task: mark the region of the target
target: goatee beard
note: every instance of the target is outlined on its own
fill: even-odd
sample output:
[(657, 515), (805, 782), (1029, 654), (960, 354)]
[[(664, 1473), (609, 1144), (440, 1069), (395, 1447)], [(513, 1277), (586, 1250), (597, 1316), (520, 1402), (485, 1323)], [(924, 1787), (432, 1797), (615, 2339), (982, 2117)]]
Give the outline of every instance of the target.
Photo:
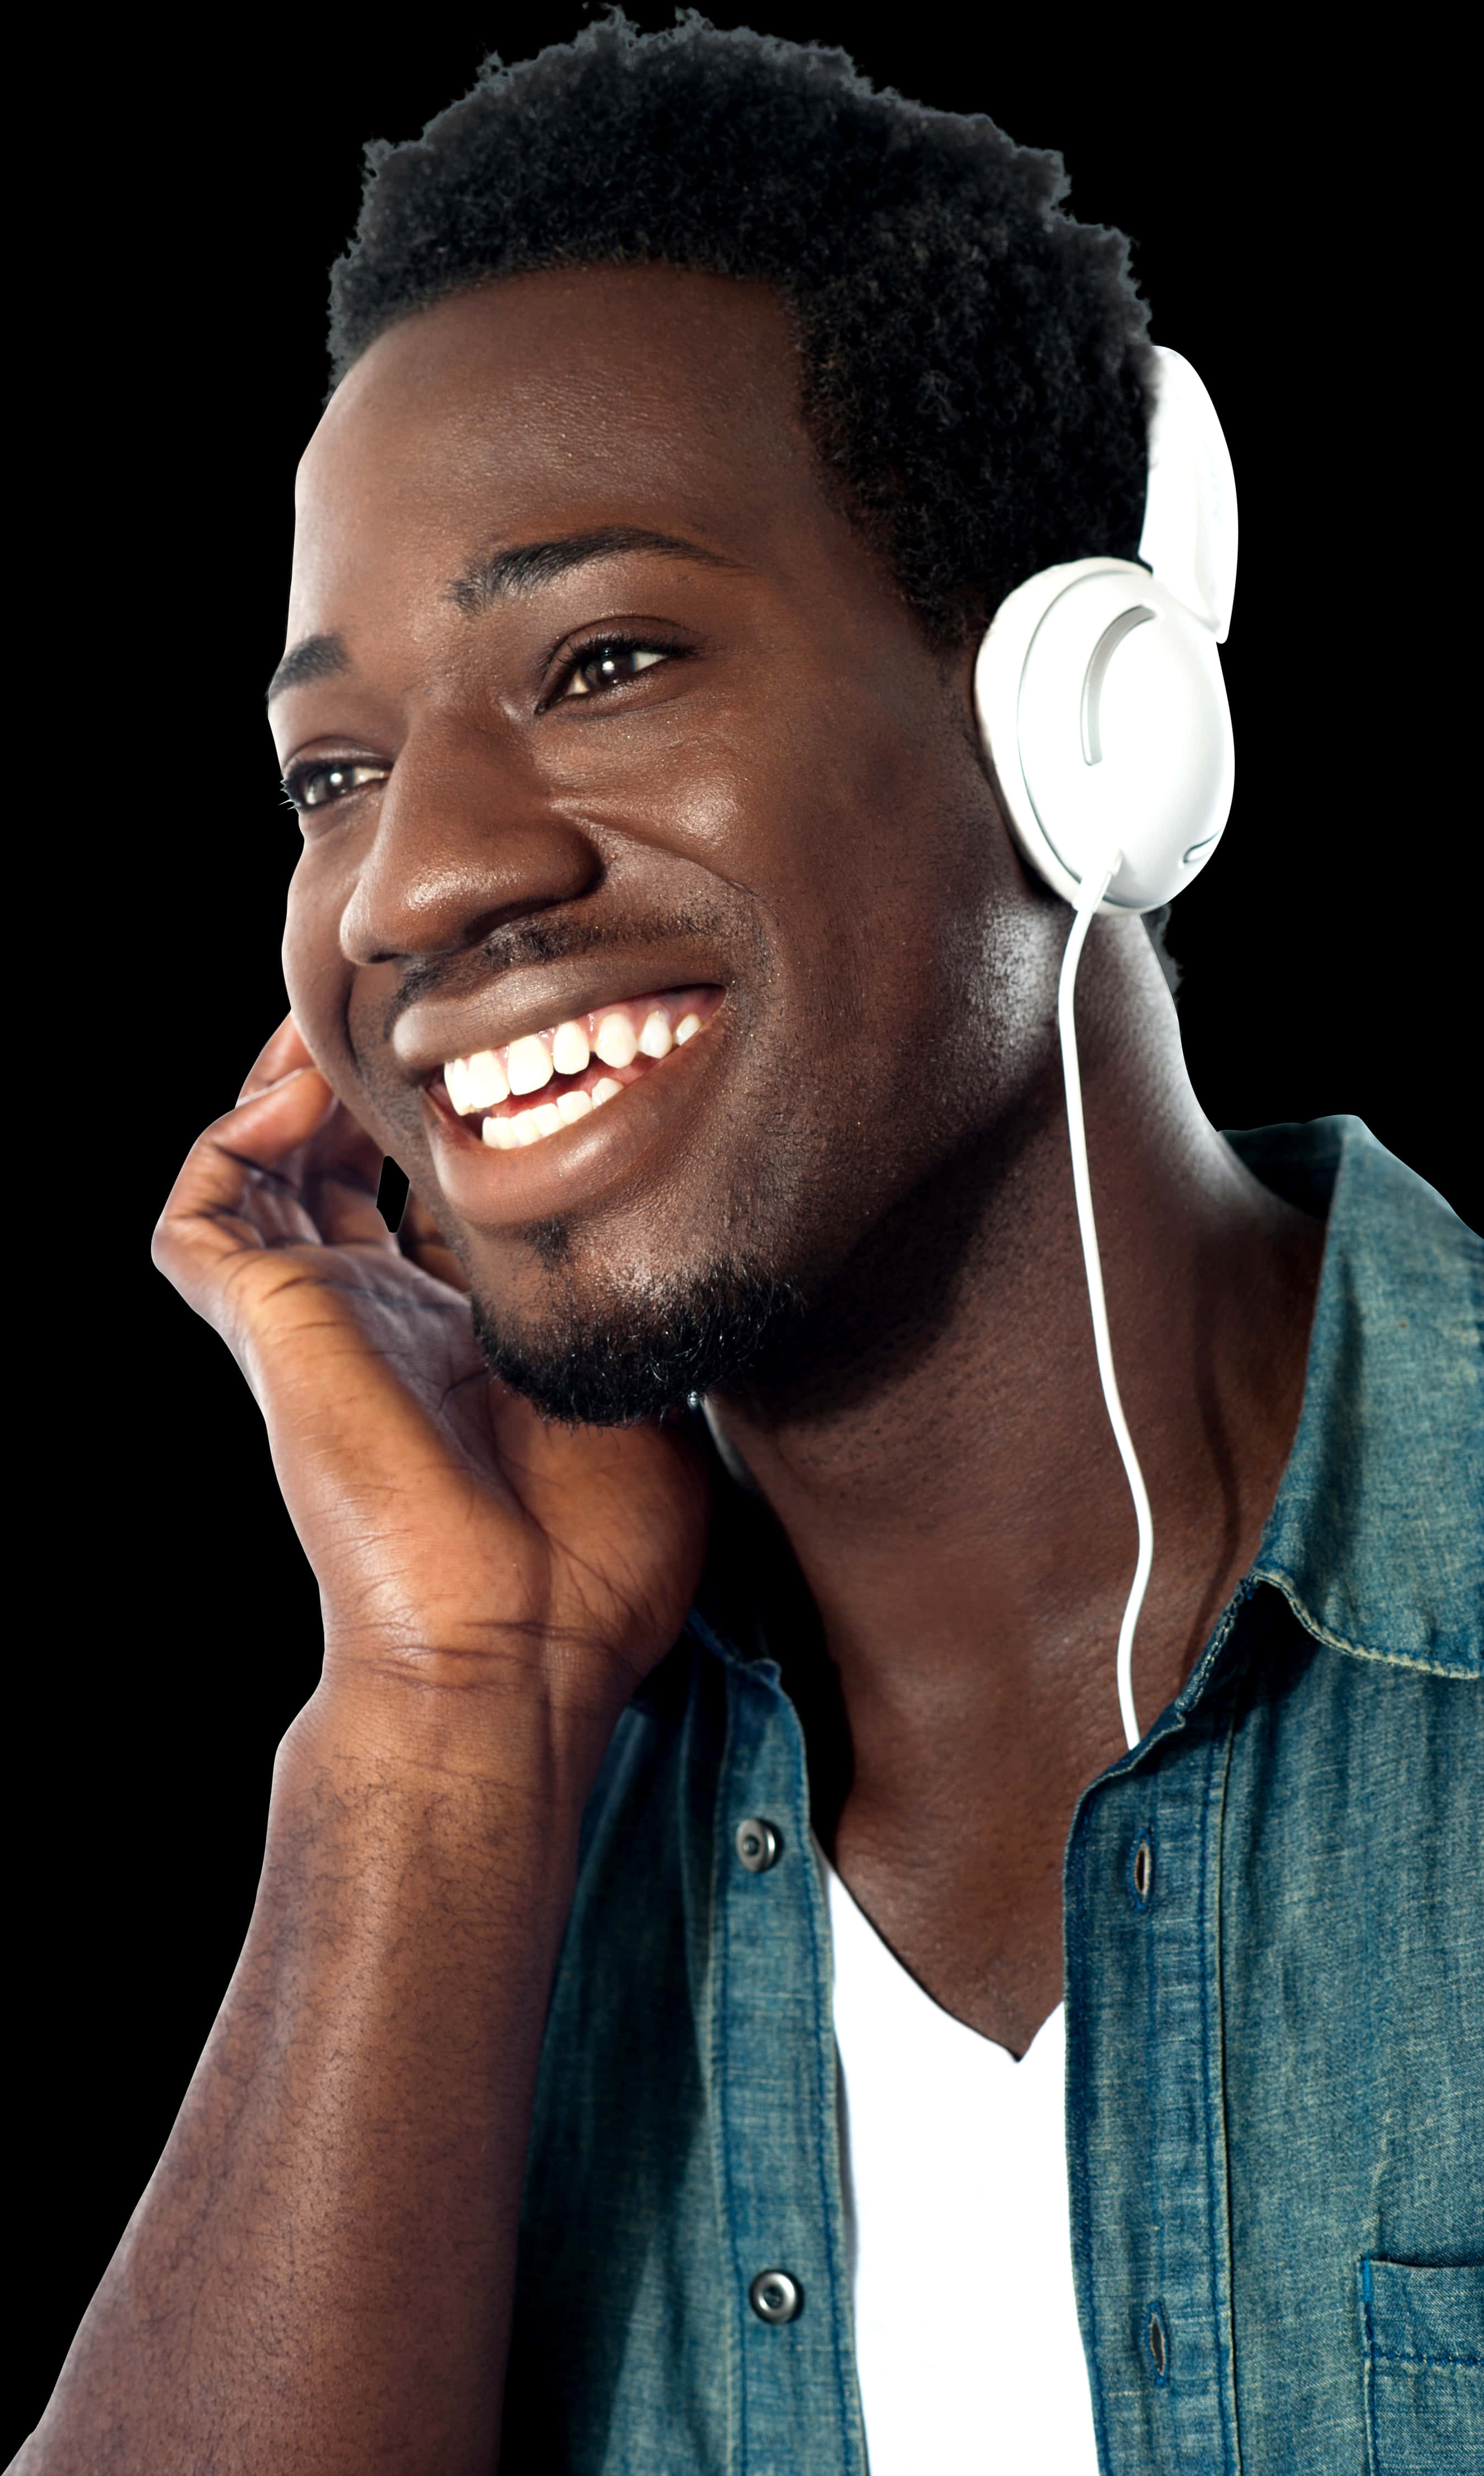
[(524, 1396), (544, 1417), (562, 1424), (606, 1426), (633, 1424), (701, 1398), (777, 1354), (804, 1315), (802, 1298), (791, 1281), (725, 1263), (683, 1284), (647, 1288), (627, 1298), (612, 1298), (583, 1313), (571, 1299), (536, 1335), (501, 1330), (476, 1300), (474, 1327), (492, 1375)]

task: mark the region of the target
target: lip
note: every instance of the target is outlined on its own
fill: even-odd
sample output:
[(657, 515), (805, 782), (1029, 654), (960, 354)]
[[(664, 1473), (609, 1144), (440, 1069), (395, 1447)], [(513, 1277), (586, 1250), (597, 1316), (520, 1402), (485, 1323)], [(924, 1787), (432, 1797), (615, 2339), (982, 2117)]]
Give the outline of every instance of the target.
[[(631, 1174), (649, 1148), (676, 1132), (677, 1122), (694, 1103), (698, 1077), (705, 1077), (725, 1046), (726, 997), (722, 992), (700, 1032), (683, 1047), (675, 1048), (613, 1099), (581, 1120), (523, 1150), (506, 1151), (487, 1147), (467, 1121), (456, 1116), (441, 1090), (441, 1067), (450, 1051), (439, 1055), (437, 1069), (423, 1075), (419, 1099), (440, 1189), (457, 1217), (475, 1228), (516, 1226), (571, 1211)], [(608, 977), (603, 993), (556, 1019), (648, 993)], [(532, 1022), (524, 1008), (512, 1029), (482, 1045), (497, 1046), (531, 1029), (551, 1028), (550, 1012)], [(466, 1036), (470, 1014), (464, 1007), (458, 1017)]]

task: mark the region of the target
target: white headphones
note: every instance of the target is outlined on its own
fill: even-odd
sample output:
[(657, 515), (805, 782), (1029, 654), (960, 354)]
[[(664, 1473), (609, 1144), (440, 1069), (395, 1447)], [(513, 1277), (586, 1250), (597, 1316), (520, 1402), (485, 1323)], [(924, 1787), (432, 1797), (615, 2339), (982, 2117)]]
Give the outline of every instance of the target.
[(1178, 355), (1155, 346), (1142, 564), (1093, 557), (1042, 571), (1005, 597), (978, 649), (974, 681), (977, 717), (1010, 825), (1030, 864), (1075, 909), (1060, 974), (1058, 1016), (1075, 1192), (1100, 1377), (1134, 1506), (1139, 1548), (1117, 1647), (1116, 1683), (1127, 1747), (1141, 1742), (1132, 1686), (1132, 1645), (1153, 1557), (1151, 1507), (1117, 1389), (1093, 1207), (1075, 1021), (1075, 989), (1079, 956), (1095, 912), (1150, 911), (1178, 895), (1211, 857), (1227, 821), (1235, 778), (1232, 729), (1217, 648), (1227, 633), (1235, 582), (1238, 516), (1231, 461), (1214, 407), (1195, 370)]
[(1037, 573), (1006, 597), (980, 644), (975, 673), (976, 708), (1011, 828), (1030, 863), (1057, 892), (1076, 904), (1084, 878), (1104, 854), (1121, 855), (1099, 909), (1139, 912), (1166, 904), (1184, 889), (1210, 858), (1227, 820), (1234, 783), (1234, 740), (1217, 647), (1226, 637), (1235, 582), (1238, 513), (1231, 461), (1214, 407), (1197, 373), (1179, 355), (1155, 346), (1146, 515), (1138, 552), (1147, 566), (1110, 557), (1084, 558)]

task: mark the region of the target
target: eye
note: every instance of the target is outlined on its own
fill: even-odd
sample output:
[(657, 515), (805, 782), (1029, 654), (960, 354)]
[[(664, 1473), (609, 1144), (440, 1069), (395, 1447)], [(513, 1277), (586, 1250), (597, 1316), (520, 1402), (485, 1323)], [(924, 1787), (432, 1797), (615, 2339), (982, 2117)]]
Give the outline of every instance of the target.
[(387, 768), (377, 763), (343, 761), (295, 767), (284, 779), (284, 789), (289, 804), (300, 812), (314, 809), (337, 801), (370, 783), (384, 780)]
[(668, 659), (673, 649), (617, 638), (607, 638), (591, 645), (578, 656), (561, 692), (563, 698), (593, 695), (633, 680), (644, 671)]

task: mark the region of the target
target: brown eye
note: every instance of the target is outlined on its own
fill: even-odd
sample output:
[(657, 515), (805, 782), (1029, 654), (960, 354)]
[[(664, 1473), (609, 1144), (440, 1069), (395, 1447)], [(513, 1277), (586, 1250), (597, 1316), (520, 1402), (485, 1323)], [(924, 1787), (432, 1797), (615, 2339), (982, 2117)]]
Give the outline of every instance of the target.
[(287, 779), (284, 787), (291, 804), (302, 811), (331, 804), (366, 785), (383, 780), (386, 768), (367, 763), (340, 763), (312, 766), (297, 772)]
[(662, 649), (610, 641), (592, 648), (575, 666), (564, 692), (568, 696), (590, 695), (622, 683), (667, 658)]

